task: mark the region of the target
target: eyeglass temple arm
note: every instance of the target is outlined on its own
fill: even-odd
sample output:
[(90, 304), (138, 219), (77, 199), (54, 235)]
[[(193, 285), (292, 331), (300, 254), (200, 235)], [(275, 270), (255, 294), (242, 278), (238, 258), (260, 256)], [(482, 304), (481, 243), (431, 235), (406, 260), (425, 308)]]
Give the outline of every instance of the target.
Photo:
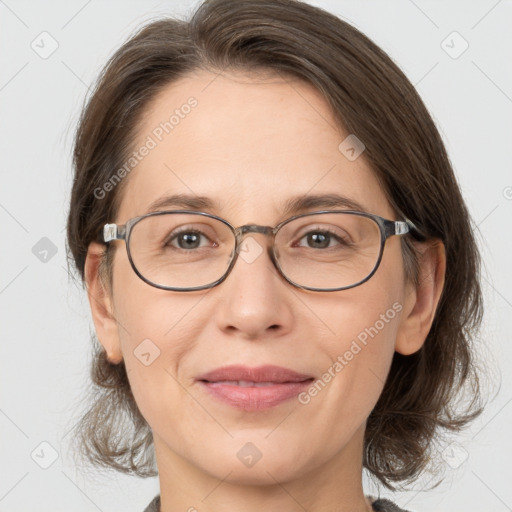
[(102, 232), (100, 232), (99, 237), (101, 242), (107, 243), (113, 240), (120, 240), (125, 239), (126, 233), (126, 225), (109, 224), (105, 224), (103, 228)]
[(399, 235), (405, 234), (409, 232), (410, 230), (410, 226), (407, 222), (403, 221), (395, 221), (393, 222), (394, 226), (394, 229), (392, 233), (392, 234)]
[(392, 221), (386, 226), (387, 236), (394, 235), (401, 235), (409, 233), (413, 236), (419, 240), (424, 240), (427, 238), (416, 226), (413, 222), (406, 218), (404, 221)]

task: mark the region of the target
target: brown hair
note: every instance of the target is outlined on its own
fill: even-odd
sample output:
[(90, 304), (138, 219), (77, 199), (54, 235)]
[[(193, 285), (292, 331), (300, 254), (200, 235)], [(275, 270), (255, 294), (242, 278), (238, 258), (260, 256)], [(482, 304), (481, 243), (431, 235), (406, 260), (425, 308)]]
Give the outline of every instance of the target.
[[(458, 430), (480, 412), (480, 391), (471, 342), (481, 320), (480, 259), (471, 225), (471, 221), (438, 130), (413, 86), (389, 56), (357, 29), (324, 10), (295, 0), (210, 0), (199, 6), (189, 21), (167, 18), (153, 21), (144, 26), (115, 53), (104, 68), (80, 118), (74, 145), (75, 172), (67, 228), (69, 255), (83, 282), (86, 251), (105, 223), (114, 221), (127, 178), (101, 199), (94, 192), (105, 184), (129, 156), (143, 112), (159, 91), (187, 73), (200, 68), (217, 72), (225, 69), (264, 70), (308, 81), (325, 96), (341, 126), (364, 142), (366, 160), (371, 165), (396, 213), (413, 221), (428, 239), (439, 239), (445, 244), (447, 265), (445, 285), (431, 330), (422, 349), (410, 356), (395, 355), (383, 393), (367, 421), (363, 465), (388, 487), (415, 479), (428, 463), (433, 442), (442, 431)], [(77, 426), (75, 436), (80, 452), (91, 462), (142, 476), (156, 476), (151, 430), (139, 411), (130, 389), (124, 364), (110, 364), (95, 338), (92, 371), (93, 388), (90, 407)], [(402, 238), (407, 277), (415, 279), (418, 261), (407, 236)], [(470, 390), (472, 400), (459, 410), (461, 392)]]

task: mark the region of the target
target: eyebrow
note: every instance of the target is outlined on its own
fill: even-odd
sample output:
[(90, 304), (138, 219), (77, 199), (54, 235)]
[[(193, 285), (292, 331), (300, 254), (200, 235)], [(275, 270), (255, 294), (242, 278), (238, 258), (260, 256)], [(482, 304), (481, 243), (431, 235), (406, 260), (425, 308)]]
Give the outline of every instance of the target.
[(219, 209), (219, 203), (206, 196), (202, 196), (182, 194), (176, 194), (174, 195), (170, 195), (159, 198), (150, 204), (147, 210), (148, 213), (168, 207), (178, 207), (193, 210), (212, 210)]
[[(366, 210), (361, 204), (354, 200), (338, 194), (330, 193), (331, 194), (301, 195), (290, 198), (283, 203), (283, 216), (290, 216), (311, 209), (327, 209), (338, 208), (347, 209), (365, 212)], [(209, 197), (205, 196), (182, 194), (175, 194), (159, 198), (150, 204), (147, 210), (148, 213), (169, 207), (176, 207), (199, 211), (209, 210), (210, 212), (221, 209), (219, 202)]]
[(331, 194), (303, 195), (290, 198), (284, 204), (283, 214), (286, 216), (297, 214), (305, 210), (316, 209), (328, 209), (339, 208), (359, 211), (363, 212), (366, 211), (361, 204), (354, 200), (338, 194), (330, 193)]

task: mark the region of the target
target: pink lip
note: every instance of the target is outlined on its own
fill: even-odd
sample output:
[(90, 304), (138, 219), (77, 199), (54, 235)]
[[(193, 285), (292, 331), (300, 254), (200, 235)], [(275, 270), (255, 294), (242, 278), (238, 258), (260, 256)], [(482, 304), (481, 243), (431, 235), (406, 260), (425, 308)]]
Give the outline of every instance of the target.
[[(247, 411), (255, 411), (270, 408), (298, 395), (304, 388), (308, 387), (313, 379), (311, 375), (301, 374), (289, 369), (277, 366), (269, 365), (257, 367), (250, 367), (233, 365), (219, 368), (200, 376), (195, 379), (212, 395), (221, 401), (239, 409)], [(243, 381), (241, 386), (238, 381)]]

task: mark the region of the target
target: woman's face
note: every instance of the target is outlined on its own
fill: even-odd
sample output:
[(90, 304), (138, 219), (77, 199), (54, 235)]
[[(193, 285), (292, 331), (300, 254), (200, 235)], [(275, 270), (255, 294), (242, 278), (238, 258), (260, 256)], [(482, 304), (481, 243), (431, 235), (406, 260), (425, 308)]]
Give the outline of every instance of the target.
[[(266, 249), (267, 236), (253, 232), (246, 247), (255, 258), (239, 258), (227, 279), (214, 288), (190, 292), (165, 291), (146, 284), (132, 271), (123, 242), (118, 242), (113, 269), (112, 312), (116, 321), (110, 335), (99, 336), (103, 344), (123, 358), (136, 402), (153, 431), (160, 472), (189, 469), (234, 482), (275, 483), (338, 464), (344, 458), (360, 462), (365, 422), (381, 392), (414, 295), (405, 280), (399, 237), (388, 238), (380, 267), (370, 280), (354, 289), (332, 292), (316, 292), (299, 289), (286, 282), (273, 266)], [(249, 224), (274, 226), (292, 215), (283, 216), (285, 202), (294, 197), (337, 193), (361, 204), (365, 211), (392, 219), (396, 218), (378, 182), (362, 155), (354, 160), (338, 149), (348, 134), (339, 129), (324, 98), (309, 85), (295, 80), (255, 79), (242, 72), (216, 75), (203, 71), (188, 76), (164, 89), (145, 113), (133, 150), (152, 145), (128, 175), (117, 218), (111, 220), (123, 225), (130, 218), (144, 214), (152, 203), (169, 195), (206, 196), (219, 206), (207, 211), (228, 220), (234, 227)], [(310, 378), (309, 382), (296, 385), (274, 383), (288, 378), (277, 375), (270, 388), (240, 386), (239, 382), (210, 385), (197, 379), (210, 371), (233, 365), (251, 368), (274, 365)], [(215, 380), (252, 380), (235, 373)], [(263, 407), (257, 396), (272, 394), (270, 403)], [(185, 209), (182, 204), (163, 206), (159, 210)], [(295, 395), (281, 400), (286, 386)], [(175, 113), (172, 127), (164, 124)], [(315, 393), (310, 385), (322, 380)], [(226, 400), (211, 392), (215, 387)]]

